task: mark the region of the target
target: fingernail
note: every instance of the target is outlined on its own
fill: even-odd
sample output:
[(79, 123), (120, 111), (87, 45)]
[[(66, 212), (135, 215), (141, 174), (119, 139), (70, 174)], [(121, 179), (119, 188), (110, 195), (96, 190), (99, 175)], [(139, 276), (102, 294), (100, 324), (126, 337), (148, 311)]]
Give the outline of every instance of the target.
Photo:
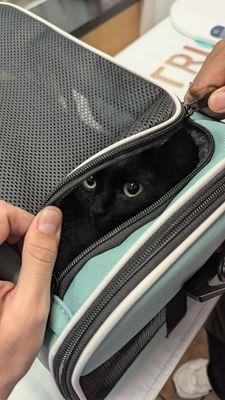
[(41, 212), (39, 219), (38, 228), (41, 232), (49, 234), (56, 234), (61, 226), (61, 222), (62, 218), (60, 212), (53, 208), (49, 207), (46, 208), (46, 209)]
[(225, 110), (225, 92), (218, 92), (220, 93), (216, 93), (211, 96), (209, 102), (210, 109), (215, 112), (224, 112)]

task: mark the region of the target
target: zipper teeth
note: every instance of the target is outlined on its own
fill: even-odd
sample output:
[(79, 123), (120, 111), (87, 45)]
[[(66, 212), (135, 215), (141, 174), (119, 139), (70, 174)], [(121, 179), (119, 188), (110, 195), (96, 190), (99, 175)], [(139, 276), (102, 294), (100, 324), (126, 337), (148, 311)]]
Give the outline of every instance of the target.
[[(137, 148), (149, 143), (159, 138), (163, 135), (165, 131), (170, 131), (182, 122), (185, 117), (190, 115), (190, 114), (185, 107), (179, 119), (169, 126), (165, 127), (161, 129), (157, 132), (153, 133), (149, 136), (132, 140), (130, 143), (126, 143), (117, 149), (113, 150), (109, 153), (104, 154), (100, 156), (91, 162), (85, 165), (78, 170), (76, 170), (72, 173), (56, 186), (55, 190), (51, 193), (50, 193), (45, 202), (44, 207), (48, 203), (52, 201), (52, 198), (56, 195), (58, 191), (78, 177), (103, 162), (110, 161), (124, 153), (125, 150), (132, 150), (133, 148)], [(57, 204), (64, 198), (65, 192), (64, 195), (58, 197), (55, 204)]]
[[(224, 193), (225, 183), (225, 177), (219, 181), (213, 189), (211, 193), (212, 187), (196, 202), (179, 217), (176, 220), (169, 228), (169, 232), (167, 231), (159, 238), (154, 241), (153, 244), (144, 251), (131, 266), (128, 270), (123, 272), (118, 279), (114, 282), (114, 286), (106, 294), (105, 292), (101, 302), (95, 308), (95, 312), (91, 314), (90, 313), (81, 326), (77, 329), (75, 338), (74, 335), (67, 345), (66, 351), (64, 352), (60, 362), (60, 370), (63, 371), (63, 369), (73, 351), (75, 346), (79, 343), (80, 340), (93, 321), (104, 308), (112, 298), (133, 276), (139, 272), (142, 267), (152, 258), (169, 242), (183, 230), (186, 226), (192, 222), (196, 215), (206, 210), (220, 195)], [(62, 382), (62, 374), (59, 378), (64, 387), (64, 382)]]
[(120, 225), (105, 235), (100, 238), (89, 246), (68, 264), (64, 269), (64, 270), (57, 275), (57, 271), (54, 275), (54, 281), (55, 285), (54, 289), (56, 294), (59, 292), (61, 283), (66, 276), (78, 262), (82, 260), (86, 255), (100, 245), (114, 236), (120, 232), (124, 229), (137, 222), (142, 218), (155, 210), (164, 204), (172, 198), (174, 194), (175, 194), (193, 178), (203, 167), (208, 161), (211, 157), (214, 147), (214, 142), (213, 138), (211, 134), (207, 129), (192, 121), (189, 121), (189, 123), (197, 127), (201, 127), (202, 130), (207, 134), (209, 142), (210, 148), (209, 154), (206, 158), (201, 161), (194, 171), (181, 181), (173, 188), (152, 205), (147, 208), (143, 210)]

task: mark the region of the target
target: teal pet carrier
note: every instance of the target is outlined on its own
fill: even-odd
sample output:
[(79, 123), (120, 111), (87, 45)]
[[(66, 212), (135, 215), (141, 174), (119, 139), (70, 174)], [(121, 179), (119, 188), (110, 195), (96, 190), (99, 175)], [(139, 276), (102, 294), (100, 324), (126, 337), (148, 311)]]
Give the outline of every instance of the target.
[[(198, 114), (192, 115), (175, 96), (166, 89), (122, 67), (111, 58), (97, 51), (28, 12), (12, 5), (0, 3), (0, 59), (1, 127), (0, 146), (1, 150), (0, 197), (35, 214), (45, 204), (54, 204), (63, 209), (65, 203), (70, 207), (70, 197), (80, 182), (117, 161), (163, 143), (175, 133), (186, 131), (192, 138), (198, 151), (199, 161), (196, 168), (158, 200), (93, 242), (79, 254), (59, 266), (55, 266), (52, 288), (52, 304), (45, 340), (49, 367), (64, 398), (72, 400), (98, 400), (105, 399), (137, 357), (162, 327), (166, 325), (168, 335), (186, 313), (188, 295), (202, 301), (224, 292), (224, 256), (217, 250), (225, 238), (225, 125)], [(216, 273), (221, 281), (215, 286), (210, 286), (209, 281)]]

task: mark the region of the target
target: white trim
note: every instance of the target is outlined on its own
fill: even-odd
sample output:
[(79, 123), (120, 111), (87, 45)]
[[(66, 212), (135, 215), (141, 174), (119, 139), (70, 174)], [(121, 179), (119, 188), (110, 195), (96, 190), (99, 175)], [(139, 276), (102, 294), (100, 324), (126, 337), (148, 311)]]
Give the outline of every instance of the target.
[(143, 76), (130, 68), (126, 67), (121, 63), (110, 56), (91, 46), (73, 36), (40, 17), (34, 14), (30, 11), (19, 6), (10, 3), (0, 2), (0, 6), (5, 5), (15, 8), (41, 22), (55, 31), (68, 39), (89, 50), (95, 53), (103, 58), (135, 75), (148, 82), (152, 83), (161, 88), (170, 95), (175, 104), (176, 110), (175, 114), (168, 120), (156, 126), (135, 134), (127, 138), (121, 140), (109, 146), (105, 149), (97, 153), (81, 164), (69, 173), (68, 176), (76, 170), (80, 169), (84, 165), (104, 154), (120, 146), (155, 132), (157, 130), (162, 129), (167, 126), (174, 123), (179, 117), (181, 113), (182, 109), (181, 103), (177, 96), (172, 92), (170, 92), (166, 86), (159, 84), (156, 80)]
[(69, 323), (63, 331), (58, 339), (54, 344), (51, 349), (49, 353), (49, 367), (53, 373), (53, 365), (54, 357), (63, 342), (70, 331), (104, 289), (107, 285), (113, 278), (123, 267), (127, 262), (143, 245), (176, 211), (180, 208), (216, 176), (223, 170), (225, 169), (225, 158), (213, 168), (201, 179), (179, 198), (160, 215), (157, 219), (142, 235), (137, 241), (124, 255), (117, 263), (108, 274), (101, 282), (95, 290), (89, 297), (73, 317)]
[(84, 368), (88, 361), (104, 339), (119, 321), (129, 310), (150, 288), (177, 260), (177, 259), (183, 255), (185, 251), (199, 239), (204, 233), (208, 229), (212, 226), (219, 217), (225, 213), (225, 203), (224, 203), (208, 218), (185, 240), (166, 258), (125, 298), (103, 323), (88, 343), (81, 355), (75, 366), (71, 381), (72, 385), (80, 400), (87, 400), (80, 385), (80, 377)]

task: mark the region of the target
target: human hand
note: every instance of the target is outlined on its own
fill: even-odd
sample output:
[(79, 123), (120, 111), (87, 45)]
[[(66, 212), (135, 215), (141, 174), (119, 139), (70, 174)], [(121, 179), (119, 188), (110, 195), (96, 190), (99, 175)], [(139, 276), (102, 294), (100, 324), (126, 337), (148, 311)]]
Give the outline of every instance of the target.
[(208, 109), (204, 109), (203, 111), (210, 116), (212, 116), (221, 119), (225, 117), (225, 40), (222, 40), (217, 43), (212, 51), (208, 56), (203, 64), (201, 69), (195, 78), (188, 91), (185, 97), (185, 101), (191, 103), (192, 101), (200, 99), (207, 95), (207, 94), (212, 93), (209, 98), (208, 103)]
[(50, 289), (52, 273), (57, 254), (58, 245), (60, 237), (62, 216), (60, 210), (55, 207), (48, 207), (43, 210), (35, 217), (27, 212), (0, 200), (0, 244), (6, 241), (10, 243), (16, 243), (24, 238), (22, 254), (22, 265), (18, 281), (16, 285), (10, 282), (0, 281), (0, 400), (7, 399), (17, 382), (26, 374), (33, 362), (40, 348), (43, 341), (50, 305)]

